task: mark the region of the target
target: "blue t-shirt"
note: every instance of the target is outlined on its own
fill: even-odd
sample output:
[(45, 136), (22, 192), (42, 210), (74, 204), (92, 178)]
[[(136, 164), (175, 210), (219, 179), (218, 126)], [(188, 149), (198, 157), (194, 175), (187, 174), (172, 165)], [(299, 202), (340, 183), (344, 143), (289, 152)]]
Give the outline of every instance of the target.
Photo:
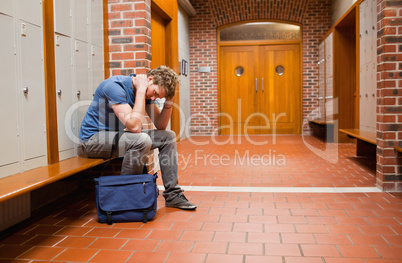
[[(83, 120), (81, 125), (79, 138), (81, 142), (87, 141), (93, 135), (101, 131), (114, 131), (123, 130), (125, 127), (119, 120), (115, 114), (111, 106), (115, 104), (128, 104), (133, 108), (135, 100), (135, 95), (132, 88), (132, 81), (131, 76), (136, 74), (130, 74), (130, 76), (113, 76), (103, 81), (96, 89), (93, 100), (90, 105)], [(156, 102), (150, 100), (146, 100), (146, 104), (151, 104)]]

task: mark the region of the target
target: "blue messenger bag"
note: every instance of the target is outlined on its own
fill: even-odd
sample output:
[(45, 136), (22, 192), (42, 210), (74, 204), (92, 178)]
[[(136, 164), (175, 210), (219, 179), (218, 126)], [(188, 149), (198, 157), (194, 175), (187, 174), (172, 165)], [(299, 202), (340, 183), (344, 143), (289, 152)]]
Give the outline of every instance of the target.
[[(95, 183), (96, 206), (99, 222), (110, 224), (120, 222), (146, 222), (153, 219), (156, 213), (157, 207), (157, 200), (159, 193), (157, 186), (157, 174), (155, 173), (154, 175), (150, 174), (130, 175), (122, 175), (102, 176), (94, 179)], [(116, 134), (113, 143), (111, 157), (113, 156), (114, 151), (117, 146), (119, 139), (123, 133), (120, 132)]]

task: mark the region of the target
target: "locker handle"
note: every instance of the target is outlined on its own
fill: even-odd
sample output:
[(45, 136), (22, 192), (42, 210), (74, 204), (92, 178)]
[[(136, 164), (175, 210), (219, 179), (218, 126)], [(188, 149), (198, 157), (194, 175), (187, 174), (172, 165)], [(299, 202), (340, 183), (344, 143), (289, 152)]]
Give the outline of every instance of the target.
[(76, 93), (76, 94), (78, 97), (82, 94), (81, 93), (79, 89)]
[(23, 92), (25, 96), (27, 96), (29, 92), (29, 89), (26, 85), (23, 89)]
[(264, 92), (264, 78), (262, 78), (262, 92)]
[(256, 77), (255, 80), (255, 91), (258, 92), (258, 87), (257, 89), (258, 81)]
[(60, 89), (61, 90), (57, 90), (58, 97), (59, 96), (63, 95), (62, 94), (62, 90)]

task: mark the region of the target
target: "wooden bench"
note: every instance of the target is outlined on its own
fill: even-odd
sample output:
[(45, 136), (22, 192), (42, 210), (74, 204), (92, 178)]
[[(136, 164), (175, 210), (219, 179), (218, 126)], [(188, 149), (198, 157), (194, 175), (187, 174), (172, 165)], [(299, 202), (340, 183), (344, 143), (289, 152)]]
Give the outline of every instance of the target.
[(0, 202), (2, 202), (32, 191), (39, 188), (75, 174), (93, 167), (108, 161), (108, 159), (95, 159), (80, 157), (74, 157), (69, 159), (61, 161), (57, 163), (41, 167), (0, 179)]
[(309, 119), (309, 122), (314, 124), (318, 127), (312, 129), (312, 133), (314, 136), (323, 138), (325, 142), (334, 142), (334, 122), (331, 120), (327, 120), (320, 118), (316, 118), (318, 119)]
[(357, 129), (339, 129), (339, 132), (346, 134), (348, 137), (352, 138), (357, 139), (356, 151), (356, 155), (359, 156), (375, 157), (376, 155), (376, 148), (377, 142), (376, 144), (377, 137), (375, 133), (370, 132)]

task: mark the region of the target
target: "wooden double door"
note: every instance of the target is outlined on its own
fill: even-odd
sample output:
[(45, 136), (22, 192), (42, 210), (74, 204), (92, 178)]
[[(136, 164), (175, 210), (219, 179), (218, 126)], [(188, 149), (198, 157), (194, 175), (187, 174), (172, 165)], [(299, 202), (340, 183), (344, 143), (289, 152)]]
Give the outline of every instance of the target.
[(302, 110), (301, 100), (300, 47), (297, 43), (282, 45), (244, 46), (226, 46), (220, 48), (219, 73), (219, 105), (220, 109), (219, 120), (219, 133), (223, 135), (230, 134), (300, 134)]

